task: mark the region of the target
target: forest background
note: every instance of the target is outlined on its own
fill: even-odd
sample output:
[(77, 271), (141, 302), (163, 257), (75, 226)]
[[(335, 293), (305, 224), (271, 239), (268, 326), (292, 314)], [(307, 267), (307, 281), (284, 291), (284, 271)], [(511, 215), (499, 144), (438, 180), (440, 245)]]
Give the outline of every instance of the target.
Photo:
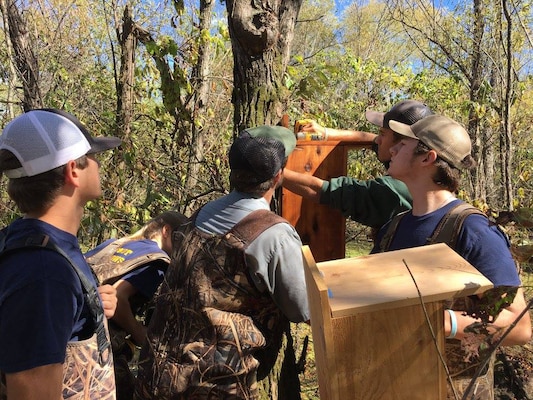
[[(512, 238), (515, 254), (527, 272), (532, 251), (529, 228), (533, 225), (533, 162), (531, 122), (533, 118), (533, 16), (530, 0), (499, 0), (434, 1), (422, 0), (345, 1), (319, 0), (228, 0), (118, 1), (58, 0), (0, 0), (0, 129), (23, 110), (42, 107), (61, 108), (73, 113), (95, 134), (121, 136), (124, 145), (117, 151), (101, 156), (103, 197), (88, 204), (79, 235), (84, 250), (106, 239), (132, 233), (153, 216), (172, 207), (188, 215), (204, 203), (229, 191), (227, 149), (236, 133), (245, 126), (279, 123), (286, 114), (290, 125), (300, 118), (314, 118), (324, 126), (377, 132), (364, 118), (365, 108), (385, 111), (404, 97), (425, 101), (432, 109), (462, 123), (470, 133), (478, 169), (465, 175), (461, 197), (475, 204), (504, 226)], [(360, 150), (349, 153), (349, 175), (368, 180), (385, 172), (370, 151)], [(14, 205), (6, 196), (5, 179), (0, 182), (0, 223), (4, 226), (19, 215)], [(366, 241), (366, 229), (350, 223), (346, 238)]]
[[(346, 1), (337, 9), (333, 1), (275, 1), (276, 7), (295, 8), (294, 32), (287, 33), (286, 61), (273, 79), (275, 100), (236, 109), (239, 93), (233, 89), (240, 64), (233, 69), (238, 31), (228, 29), (227, 9), (236, 9), (242, 1), (117, 2), (76, 0), (26, 1), (1, 0), (2, 23), (0, 31), (0, 128), (25, 109), (40, 107), (60, 107), (78, 116), (96, 135), (117, 135), (125, 141), (121, 149), (102, 161), (104, 196), (89, 205), (79, 239), (88, 247), (109, 237), (126, 233), (142, 225), (149, 217), (171, 207), (188, 214), (202, 204), (228, 191), (226, 151), (236, 131), (250, 123), (278, 123), (286, 113), (291, 124), (298, 118), (314, 118), (327, 127), (351, 128), (377, 132), (364, 118), (365, 108), (385, 111), (402, 98), (414, 98), (425, 102), (433, 109), (459, 121), (469, 129), (479, 167), (465, 179), (461, 196), (485, 210), (513, 210), (532, 206), (533, 170), (531, 144), (533, 43), (531, 39), (532, 14), (527, 0), (447, 2), (409, 1)], [(351, 154), (348, 174), (365, 180), (384, 173), (370, 152), (358, 151)], [(0, 221), (5, 224), (17, 216), (17, 210), (4, 198), (1, 204)], [(267, 18), (259, 14), (254, 24), (260, 26)], [(248, 51), (248, 58), (258, 57)]]

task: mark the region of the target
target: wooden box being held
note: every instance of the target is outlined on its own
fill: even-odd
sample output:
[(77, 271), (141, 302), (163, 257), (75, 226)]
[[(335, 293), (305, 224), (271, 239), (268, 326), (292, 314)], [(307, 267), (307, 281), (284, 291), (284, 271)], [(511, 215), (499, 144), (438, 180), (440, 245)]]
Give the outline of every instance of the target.
[(492, 283), (460, 256), (443, 243), (426, 246), (366, 256), (328, 261), (316, 263), (308, 246), (303, 246), (303, 251), (311, 314), (311, 323), (321, 400), (345, 399), (362, 400), (437, 400), (446, 398), (446, 375), (444, 367), (444, 300), (481, 293), (492, 287)]

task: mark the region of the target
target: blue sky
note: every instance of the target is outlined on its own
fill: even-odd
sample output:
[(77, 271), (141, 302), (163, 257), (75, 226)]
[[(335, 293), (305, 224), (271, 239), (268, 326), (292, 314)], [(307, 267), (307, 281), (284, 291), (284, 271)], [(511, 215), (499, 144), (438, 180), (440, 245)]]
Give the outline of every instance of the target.
[(348, 5), (352, 3), (352, 0), (335, 0), (335, 4), (337, 9), (337, 12), (342, 12), (344, 8)]

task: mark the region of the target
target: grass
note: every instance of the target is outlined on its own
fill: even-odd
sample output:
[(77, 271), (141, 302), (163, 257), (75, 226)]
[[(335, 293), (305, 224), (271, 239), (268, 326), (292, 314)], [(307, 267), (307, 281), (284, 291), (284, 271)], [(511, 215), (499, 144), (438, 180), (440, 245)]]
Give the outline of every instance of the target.
[(346, 258), (356, 257), (369, 254), (372, 248), (372, 243), (367, 241), (361, 240), (356, 240), (346, 243)]

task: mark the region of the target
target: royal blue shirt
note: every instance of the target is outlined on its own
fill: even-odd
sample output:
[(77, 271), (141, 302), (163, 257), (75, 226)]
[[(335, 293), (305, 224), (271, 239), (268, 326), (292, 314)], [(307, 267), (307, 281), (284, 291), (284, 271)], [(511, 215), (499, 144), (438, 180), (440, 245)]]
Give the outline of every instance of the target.
[[(509, 241), (505, 234), (495, 225), (491, 224), (485, 216), (477, 214), (472, 214), (466, 218), (459, 234), (455, 251), (465, 259), (496, 286), (520, 286), (520, 281), (516, 266), (509, 248)], [(396, 250), (420, 246), (427, 244), (427, 240), (433, 233), (439, 222), (452, 207), (458, 204), (462, 200), (456, 200), (439, 209), (422, 216), (414, 216), (410, 210), (401, 220), (388, 250)], [(372, 253), (379, 253), (379, 244), (390, 224), (386, 224), (379, 232)]]
[[(13, 373), (45, 365), (64, 362), (68, 342), (90, 338), (94, 332), (94, 323), (86, 304), (80, 279), (68, 261), (57, 252), (46, 249), (29, 249), (15, 252), (0, 258), (0, 370), (7, 373)], [(49, 224), (35, 219), (19, 219), (10, 224), (6, 244), (6, 249), (15, 241), (26, 238), (33, 233), (48, 234), (50, 239), (67, 254), (83, 273), (96, 285), (94, 278), (83, 256), (76, 237)]]

